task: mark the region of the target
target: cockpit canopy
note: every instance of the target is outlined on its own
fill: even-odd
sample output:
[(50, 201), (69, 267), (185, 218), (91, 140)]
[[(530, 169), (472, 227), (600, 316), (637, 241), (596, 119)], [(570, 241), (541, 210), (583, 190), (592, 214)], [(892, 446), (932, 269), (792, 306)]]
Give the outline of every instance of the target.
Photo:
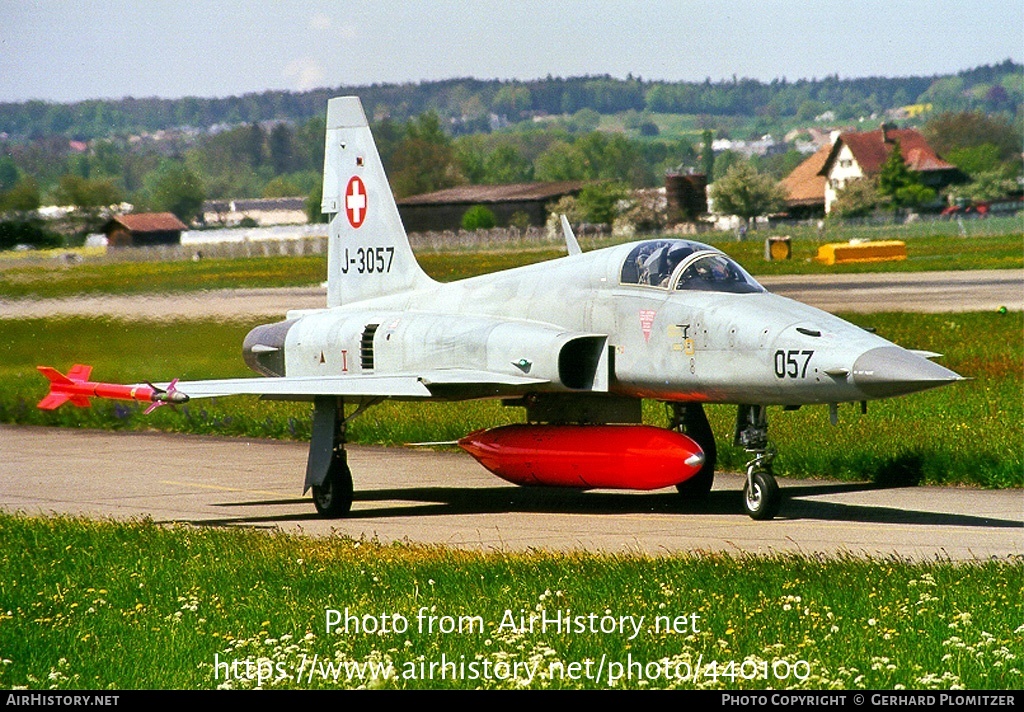
[(764, 288), (727, 255), (705, 244), (686, 240), (653, 240), (641, 243), (634, 248), (625, 259), (620, 274), (620, 283), (642, 285), (667, 289), (746, 293), (765, 292)]

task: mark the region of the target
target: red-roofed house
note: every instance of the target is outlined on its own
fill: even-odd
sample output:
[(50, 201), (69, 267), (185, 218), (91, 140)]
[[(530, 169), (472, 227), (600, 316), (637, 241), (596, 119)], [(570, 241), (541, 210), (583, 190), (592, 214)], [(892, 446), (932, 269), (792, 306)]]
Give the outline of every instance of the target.
[(911, 129), (897, 129), (884, 124), (879, 130), (865, 132), (840, 134), (831, 148), (819, 173), (826, 181), (824, 193), (826, 213), (839, 192), (850, 181), (878, 175), (888, 156), (898, 141), (905, 162), (910, 169), (919, 173), (924, 184), (937, 190), (961, 179), (962, 175), (958, 169), (938, 156), (918, 131)]
[(112, 247), (143, 246), (165, 244), (180, 244), (181, 232), (189, 228), (173, 214), (165, 211), (165, 213), (136, 213), (117, 216), (108, 221), (102, 230), (108, 239), (108, 245)]
[(820, 217), (824, 211), (826, 178), (820, 173), (831, 151), (832, 145), (825, 145), (800, 164), (780, 182), (787, 192), (787, 211), (791, 217), (800, 218), (815, 216)]

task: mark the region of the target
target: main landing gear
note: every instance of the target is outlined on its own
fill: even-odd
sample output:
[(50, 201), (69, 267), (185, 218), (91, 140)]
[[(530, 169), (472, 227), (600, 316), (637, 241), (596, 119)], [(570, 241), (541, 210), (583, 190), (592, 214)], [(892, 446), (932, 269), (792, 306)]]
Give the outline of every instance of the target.
[(368, 407), (379, 401), (375, 399), (360, 403), (354, 412), (346, 418), (344, 411), (344, 399), (335, 397), (316, 397), (314, 403), (313, 426), (305, 482), (305, 491), (312, 490), (312, 497), (315, 508), (320, 515), (329, 518), (337, 518), (349, 514), (353, 499), (353, 482), (345, 448), (347, 423)]
[(738, 409), (734, 444), (743, 448), (754, 456), (746, 465), (746, 480), (743, 491), (743, 505), (747, 515), (756, 520), (770, 520), (777, 515), (781, 502), (781, 496), (778, 485), (773, 473), (772, 465), (776, 452), (768, 440), (768, 429), (766, 407), (755, 405), (740, 405)]
[(686, 435), (696, 442), (704, 452), (705, 458), (704, 464), (697, 474), (676, 486), (677, 491), (685, 498), (695, 500), (706, 499), (712, 489), (717, 456), (717, 450), (713, 433), (701, 403), (683, 403), (673, 402), (668, 404), (670, 408), (670, 429)]
[[(774, 518), (778, 513), (781, 502), (781, 494), (772, 469), (772, 464), (776, 453), (768, 439), (767, 410), (765, 406), (740, 405), (738, 409), (734, 444), (752, 454), (752, 458), (746, 465), (746, 479), (743, 491), (743, 501), (744, 511), (755, 520), (768, 520)], [(717, 457), (715, 438), (701, 403), (682, 403), (674, 402), (668, 404), (670, 409), (670, 429), (685, 434), (696, 442), (705, 453), (705, 462), (699, 473), (675, 487), (682, 496), (694, 500), (707, 498), (712, 488)]]
[(317, 512), (322, 516), (329, 518), (336, 518), (348, 514), (351, 508), (353, 496), (353, 483), (350, 470), (347, 465), (344, 449), (337, 458), (333, 458), (327, 475), (322, 485), (312, 485), (312, 498)]

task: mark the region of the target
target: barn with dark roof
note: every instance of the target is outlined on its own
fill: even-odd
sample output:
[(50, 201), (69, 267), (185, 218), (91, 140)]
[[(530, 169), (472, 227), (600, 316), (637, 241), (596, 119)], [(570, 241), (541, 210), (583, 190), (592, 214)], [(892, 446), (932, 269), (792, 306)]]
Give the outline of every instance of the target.
[(182, 231), (188, 230), (187, 226), (172, 213), (139, 213), (127, 214), (114, 217), (105, 224), (103, 231), (108, 241), (108, 246), (116, 247), (162, 245), (171, 244), (180, 244)]
[(530, 225), (543, 226), (547, 219), (547, 206), (567, 195), (577, 196), (586, 184), (582, 180), (498, 185), (466, 185), (404, 198), (396, 201), (406, 230), (410, 232), (421, 232), (435, 230), (457, 230), (461, 227), (463, 214), (473, 205), (484, 205), (494, 213), (498, 226), (508, 226), (515, 213), (523, 213), (528, 216)]

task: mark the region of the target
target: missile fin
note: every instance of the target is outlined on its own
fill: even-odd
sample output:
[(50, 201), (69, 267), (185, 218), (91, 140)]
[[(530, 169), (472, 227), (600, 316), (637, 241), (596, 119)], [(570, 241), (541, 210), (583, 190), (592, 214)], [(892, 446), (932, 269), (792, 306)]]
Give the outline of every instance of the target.
[(54, 368), (46, 366), (37, 366), (37, 370), (45, 376), (52, 384), (73, 385), (74, 381), (62, 374)]
[(57, 393), (49, 393), (43, 400), (39, 402), (37, 408), (45, 410), (54, 410), (69, 400), (69, 396)]
[(92, 369), (91, 365), (76, 364), (68, 371), (67, 378), (73, 382), (84, 381), (88, 381), (91, 374)]

